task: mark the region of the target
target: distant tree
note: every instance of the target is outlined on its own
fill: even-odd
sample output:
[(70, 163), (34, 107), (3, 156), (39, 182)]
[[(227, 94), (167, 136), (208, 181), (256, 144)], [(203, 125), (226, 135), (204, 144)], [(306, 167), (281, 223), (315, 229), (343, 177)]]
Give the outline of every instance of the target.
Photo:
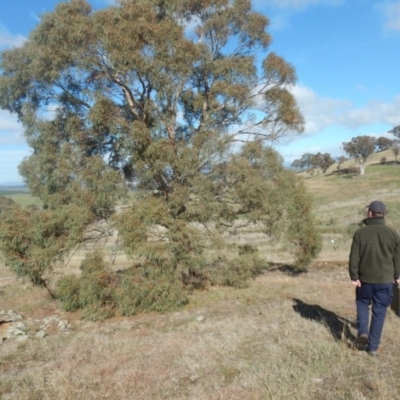
[(363, 175), (365, 172), (365, 166), (366, 162), (371, 156), (375, 152), (376, 144), (376, 138), (369, 136), (359, 136), (351, 139), (351, 142), (342, 142), (343, 150), (349, 157), (357, 160), (360, 170), (360, 175)]
[(329, 166), (335, 163), (335, 161), (329, 153), (324, 153), (320, 153), (315, 154), (311, 153), (304, 153), (300, 159), (296, 159), (292, 164), (292, 168), (305, 168), (308, 170), (312, 170), (315, 168), (320, 168), (324, 174), (329, 167)]
[(342, 155), (337, 158), (337, 164), (338, 162), (337, 169), (340, 170), (344, 162), (348, 160), (348, 158)]
[[(42, 285), (51, 268), (65, 259), (76, 246), (88, 240), (88, 231), (107, 237), (111, 230), (119, 231), (119, 243), (132, 258), (133, 270), (125, 287), (139, 286), (149, 309), (159, 309), (152, 303), (168, 298), (182, 304), (181, 291), (172, 291), (188, 282), (181, 277), (206, 274), (226, 268), (225, 283), (234, 282), (231, 276), (249, 278), (260, 264), (252, 254), (232, 256), (223, 235), (237, 224), (258, 224), (266, 235), (284, 240), (299, 265), (305, 265), (318, 253), (320, 245), (305, 184), (282, 165), (282, 159), (269, 145), (292, 131), (302, 132), (304, 121), (290, 88), (296, 81), (295, 69), (281, 57), (268, 50), (271, 39), (267, 31), (268, 19), (251, 8), (250, 1), (121, 0), (109, 7), (94, 11), (86, 0), (73, 0), (58, 4), (54, 12), (46, 13), (21, 47), (3, 51), (0, 60), (0, 107), (16, 114), (24, 126), (26, 141), (33, 151), (20, 165), (20, 171), (33, 195), (42, 201), (45, 209), (36, 210), (13, 207), (5, 219), (0, 220), (0, 250), (5, 254), (7, 265), (20, 275)], [(138, 190), (132, 206), (115, 212), (122, 199), (129, 198), (129, 188), (134, 184)], [(101, 262), (94, 255), (84, 267), (90, 271), (84, 279), (93, 278), (90, 266)], [(107, 295), (97, 300), (113, 298)], [(130, 295), (130, 301), (139, 301)]]
[(383, 151), (390, 149), (393, 145), (395, 141), (382, 136), (377, 139), (376, 140), (376, 151), (380, 152)]
[(301, 156), (300, 160), (300, 164), (302, 168), (306, 168), (308, 170), (313, 167), (314, 163), (313, 158), (314, 158), (314, 154), (310, 153), (305, 153)]
[(291, 167), (291, 168), (295, 169), (297, 172), (303, 168), (303, 165), (300, 159), (296, 159), (292, 162)]
[(393, 134), (393, 135), (399, 139), (400, 139), (400, 125), (396, 126), (389, 131), (387, 132), (392, 134)]
[(335, 161), (333, 157), (328, 153), (321, 153), (319, 152), (313, 156), (312, 161), (313, 165), (320, 168), (324, 174), (325, 172), (326, 174), (327, 169), (332, 165), (336, 162)]
[(400, 148), (399, 144), (394, 144), (392, 148), (392, 152), (394, 153), (395, 161), (397, 164), (397, 160), (399, 153), (400, 155)]

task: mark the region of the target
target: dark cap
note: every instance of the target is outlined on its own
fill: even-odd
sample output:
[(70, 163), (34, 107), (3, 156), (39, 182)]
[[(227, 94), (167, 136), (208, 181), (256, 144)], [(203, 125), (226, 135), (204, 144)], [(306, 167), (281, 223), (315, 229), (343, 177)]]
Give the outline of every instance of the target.
[(380, 201), (373, 201), (367, 206), (369, 210), (373, 212), (374, 213), (386, 213), (387, 209), (384, 203)]

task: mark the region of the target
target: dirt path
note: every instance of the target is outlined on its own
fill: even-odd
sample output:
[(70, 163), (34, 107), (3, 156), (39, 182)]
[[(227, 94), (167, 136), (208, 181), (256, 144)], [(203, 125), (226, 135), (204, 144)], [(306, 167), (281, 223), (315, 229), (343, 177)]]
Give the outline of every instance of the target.
[(5, 277), (0, 277), (0, 288), (3, 287), (9, 286), (11, 283), (15, 282), (15, 277), (11, 276), (7, 276)]

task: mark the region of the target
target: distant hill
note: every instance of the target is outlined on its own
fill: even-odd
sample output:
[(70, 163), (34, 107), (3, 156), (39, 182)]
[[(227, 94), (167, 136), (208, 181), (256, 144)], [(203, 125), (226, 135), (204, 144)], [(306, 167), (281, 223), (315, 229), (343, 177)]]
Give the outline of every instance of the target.
[(21, 182), (3, 182), (1, 183), (0, 184), (0, 190), (27, 190), (27, 187), (25, 183)]
[(21, 197), (21, 196), (25, 198), (25, 197), (29, 197), (29, 199), (28, 204), (32, 203), (28, 188), (27, 187), (24, 183), (20, 182), (3, 182), (5, 183), (0, 183), (0, 196), (6, 196), (14, 199), (15, 200), (19, 203), (21, 202), (17, 200)]

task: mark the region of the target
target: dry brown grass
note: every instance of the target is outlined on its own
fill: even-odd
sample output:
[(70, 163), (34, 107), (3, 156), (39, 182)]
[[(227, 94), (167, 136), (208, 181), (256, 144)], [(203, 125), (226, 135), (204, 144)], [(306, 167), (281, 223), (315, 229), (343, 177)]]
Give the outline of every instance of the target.
[[(249, 288), (241, 290), (212, 287), (205, 291), (195, 293), (189, 306), (179, 312), (141, 315), (130, 318), (117, 318), (101, 323), (86, 323), (73, 316), (74, 328), (68, 335), (60, 333), (22, 343), (10, 340), (0, 346), (1, 399), (249, 399), (399, 399), (400, 385), (396, 378), (400, 363), (396, 351), (397, 333), (400, 327), (400, 320), (390, 312), (388, 316), (379, 359), (373, 359), (353, 349), (354, 330), (354, 291), (348, 283), (346, 265), (331, 263), (310, 268), (309, 272), (294, 276), (278, 270), (269, 272), (252, 282)], [(37, 316), (39, 311), (47, 308), (42, 305), (35, 311), (27, 312), (26, 316)], [(12, 308), (12, 298), (9, 299), (4, 308)], [(29, 298), (37, 289), (30, 289)]]
[[(51, 300), (46, 292), (17, 282), (0, 289), (0, 308), (17, 310), (27, 317), (40, 318), (50, 314), (57, 314), (73, 322), (73, 329), (69, 334), (55, 333), (43, 339), (32, 338), (23, 343), (9, 340), (0, 345), (0, 398), (5, 399), (229, 399), (378, 399), (385, 400), (400, 399), (400, 384), (398, 380), (400, 361), (397, 353), (400, 319), (390, 311), (386, 322), (380, 356), (375, 359), (353, 349), (356, 332), (354, 325), (355, 312), (354, 291), (349, 283), (346, 264), (352, 232), (362, 218), (360, 212), (369, 201), (378, 198), (388, 201), (394, 211), (398, 194), (400, 168), (393, 171), (370, 167), (364, 177), (350, 179), (335, 175), (314, 177), (305, 181), (315, 196), (315, 214), (324, 237), (324, 247), (319, 257), (306, 273), (293, 274), (290, 268), (275, 268), (252, 281), (249, 288), (239, 290), (217, 287), (194, 293), (189, 304), (179, 312), (140, 315), (94, 323), (80, 321), (79, 314), (61, 314), (58, 303)], [(261, 236), (255, 231), (239, 233), (235, 241), (261, 244), (261, 251), (271, 262), (291, 261), (283, 247), (262, 241)], [(394, 212), (387, 219), (390, 224), (400, 228), (400, 217)], [(5, 277), (5, 271), (0, 269), (0, 275)]]

